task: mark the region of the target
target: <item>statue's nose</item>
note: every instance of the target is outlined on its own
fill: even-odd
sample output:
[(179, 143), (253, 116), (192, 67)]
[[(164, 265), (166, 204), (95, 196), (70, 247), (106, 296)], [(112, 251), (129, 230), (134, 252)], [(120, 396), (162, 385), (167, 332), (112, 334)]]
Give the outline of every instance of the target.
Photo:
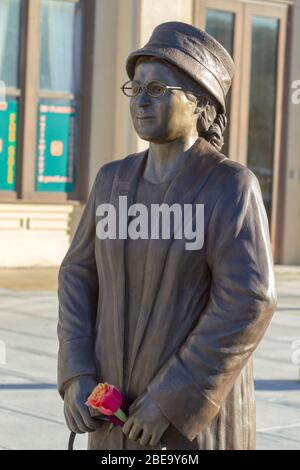
[(151, 103), (151, 98), (147, 93), (145, 88), (142, 88), (138, 96), (136, 97), (137, 103), (140, 106), (145, 106)]

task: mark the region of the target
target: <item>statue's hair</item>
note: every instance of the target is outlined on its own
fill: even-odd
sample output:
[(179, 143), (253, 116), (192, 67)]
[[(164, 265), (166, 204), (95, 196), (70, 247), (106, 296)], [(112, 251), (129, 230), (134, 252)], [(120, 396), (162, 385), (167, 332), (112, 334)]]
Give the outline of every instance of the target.
[[(216, 100), (206, 89), (202, 87), (190, 76), (178, 67), (161, 58), (153, 56), (141, 56), (136, 63), (136, 67), (139, 63), (153, 61), (160, 62), (166, 65), (174, 71), (179, 76), (183, 86), (190, 91), (193, 97), (197, 99), (197, 104), (201, 106), (202, 110), (197, 123), (197, 127), (198, 135), (204, 138), (210, 143), (220, 152), (224, 144), (224, 140), (223, 135), (225, 131), (227, 123), (227, 117), (225, 111), (219, 111), (220, 107)], [(190, 94), (186, 95), (189, 97)]]

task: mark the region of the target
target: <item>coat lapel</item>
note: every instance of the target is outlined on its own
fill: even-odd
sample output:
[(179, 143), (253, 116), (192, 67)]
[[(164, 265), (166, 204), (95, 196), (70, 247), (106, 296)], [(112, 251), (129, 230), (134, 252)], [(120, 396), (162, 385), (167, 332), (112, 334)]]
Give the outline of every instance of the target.
[[(125, 307), (125, 244), (126, 240), (118, 238), (118, 231), (117, 238), (108, 240), (109, 248), (109, 261), (112, 274), (112, 287), (113, 291), (112, 302), (114, 302), (113, 313), (114, 311), (113, 323), (114, 339), (115, 343), (114, 352), (116, 356), (114, 363), (117, 370), (117, 374), (119, 386), (123, 388), (123, 371), (124, 349), (124, 329)], [(143, 170), (148, 150), (122, 160), (115, 177), (113, 183), (110, 202), (116, 209), (117, 216), (119, 212), (119, 196), (126, 196), (128, 208), (133, 202), (138, 182)]]
[[(169, 205), (178, 202), (182, 204), (189, 203), (191, 204), (206, 182), (214, 168), (222, 161), (227, 158), (223, 155), (216, 152), (215, 149), (202, 138), (199, 138), (192, 147), (191, 152), (182, 168), (173, 180), (166, 193), (163, 202)], [(171, 232), (170, 240), (163, 240), (158, 255), (155, 240), (149, 240), (146, 261), (146, 266), (142, 296), (141, 309), (134, 337), (132, 354), (129, 367), (129, 373), (128, 384), (130, 383), (130, 379), (135, 361), (145, 334), (149, 320), (160, 285), (168, 252), (170, 248), (174, 234)]]

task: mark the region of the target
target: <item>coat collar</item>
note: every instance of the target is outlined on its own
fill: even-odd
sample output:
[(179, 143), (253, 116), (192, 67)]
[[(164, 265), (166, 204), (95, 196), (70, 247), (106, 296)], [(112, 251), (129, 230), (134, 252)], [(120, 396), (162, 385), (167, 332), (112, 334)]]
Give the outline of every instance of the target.
[[(162, 202), (171, 205), (176, 202), (185, 203), (191, 203), (204, 185), (210, 174), (226, 157), (215, 150), (213, 146), (208, 143), (203, 138), (199, 138), (194, 144), (186, 161), (181, 169), (171, 183)], [(128, 384), (138, 352), (144, 337), (163, 274), (165, 263), (173, 238), (171, 233), (170, 241), (165, 239), (158, 256), (156, 248), (155, 240), (149, 240), (146, 258), (146, 269), (143, 287), (141, 309), (134, 337), (132, 353), (128, 371)], [(124, 339), (125, 297), (125, 240), (110, 240), (110, 255), (112, 264), (116, 304), (114, 309), (115, 313), (114, 326), (116, 345), (119, 380), (123, 387), (127, 385), (123, 383)], [(148, 149), (122, 161), (114, 181), (111, 197), (111, 203), (118, 207), (119, 196), (126, 195), (128, 207), (133, 203), (139, 179), (143, 173), (148, 155)]]

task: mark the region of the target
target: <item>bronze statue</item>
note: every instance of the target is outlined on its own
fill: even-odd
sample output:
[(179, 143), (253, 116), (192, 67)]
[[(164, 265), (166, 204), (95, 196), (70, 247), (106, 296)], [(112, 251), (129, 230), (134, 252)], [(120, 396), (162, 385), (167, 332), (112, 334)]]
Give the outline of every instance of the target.
[[(130, 110), (136, 133), (150, 143), (148, 149), (102, 166), (98, 173), (76, 233), (59, 271), (59, 325), (58, 387), (64, 402), (66, 422), (73, 432), (89, 432), (88, 448), (101, 450), (138, 449), (255, 449), (255, 402), (252, 367), (252, 354), (264, 334), (276, 308), (277, 300), (267, 218), (258, 181), (250, 169), (220, 154), (226, 122), (225, 98), (231, 84), (234, 66), (231, 57), (220, 44), (206, 33), (190, 25), (178, 22), (167, 22), (155, 28), (149, 41), (144, 47), (130, 54), (126, 64), (129, 80), (121, 89), (130, 99)], [(204, 242), (201, 249), (186, 249), (186, 240), (174, 236), (175, 226), (171, 224), (170, 239), (121, 236), (98, 237), (99, 207), (113, 206), (117, 213), (122, 200), (125, 196), (128, 207), (136, 203), (150, 210), (153, 204), (182, 207), (189, 204), (204, 206)], [(111, 426), (109, 422), (94, 420), (84, 402), (98, 382), (107, 382), (119, 388), (130, 402), (129, 418), (123, 427)]]

